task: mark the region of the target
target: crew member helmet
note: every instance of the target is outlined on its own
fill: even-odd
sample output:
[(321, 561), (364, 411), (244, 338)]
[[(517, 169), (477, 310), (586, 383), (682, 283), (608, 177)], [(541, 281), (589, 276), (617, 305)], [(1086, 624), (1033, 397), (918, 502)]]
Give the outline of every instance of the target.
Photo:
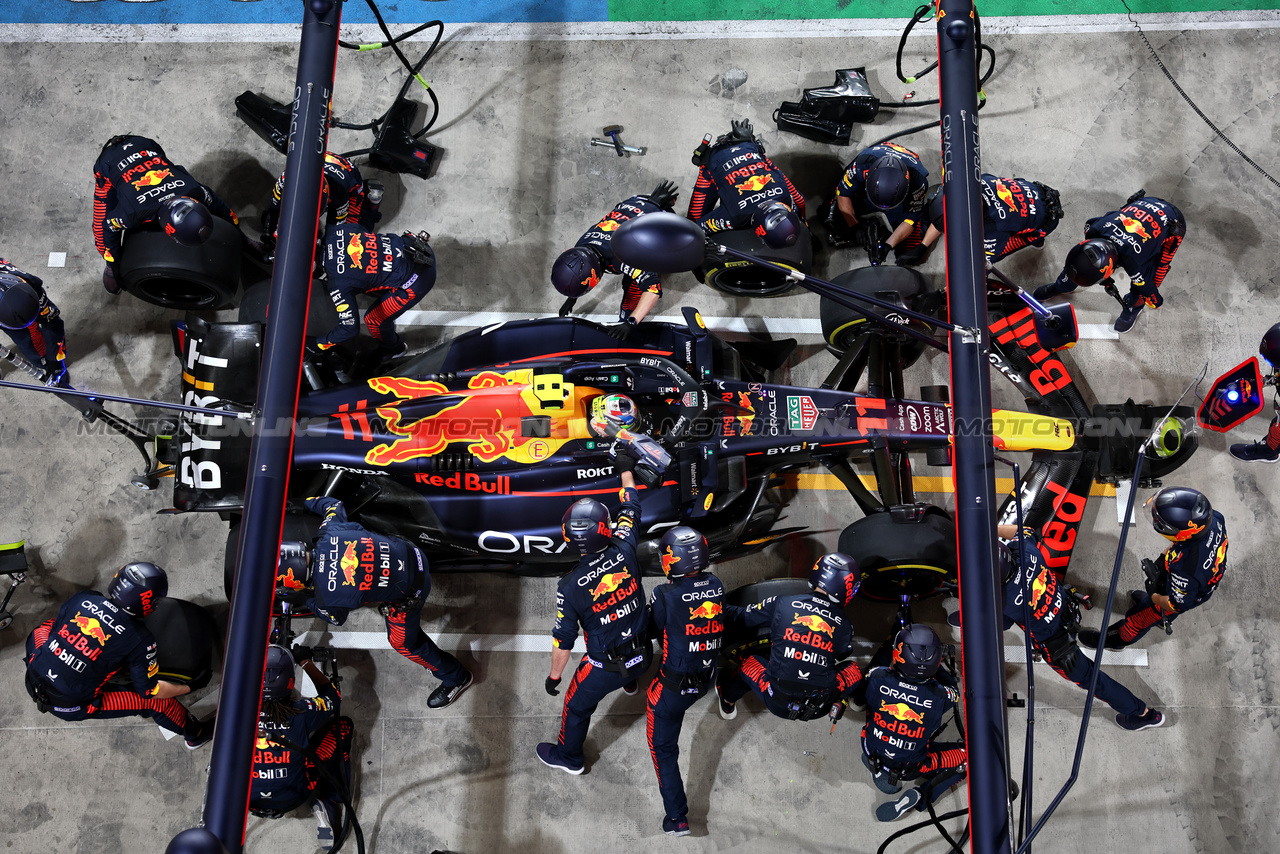
[(786, 204), (779, 201), (772, 201), (757, 209), (753, 216), (753, 222), (756, 235), (771, 247), (778, 249), (794, 245), (799, 237), (800, 229), (800, 217)]
[(1147, 500), (1146, 505), (1150, 508), (1153, 527), (1156, 532), (1174, 542), (1181, 542), (1198, 538), (1205, 535), (1213, 513), (1210, 503), (1206, 496), (1197, 490), (1186, 487), (1166, 487)]
[(664, 574), (668, 577), (680, 577), (689, 575), (705, 570), (709, 563), (709, 551), (707, 541), (703, 534), (691, 527), (681, 525), (667, 530), (659, 540), (659, 555)]
[(617, 393), (598, 396), (591, 403), (590, 428), (595, 435), (601, 438), (609, 438), (616, 437), (620, 429), (637, 432), (640, 420), (640, 413), (635, 403), (629, 396)]
[(165, 233), (180, 244), (188, 246), (200, 245), (210, 238), (213, 228), (212, 216), (204, 205), (194, 199), (183, 196), (177, 196), (162, 203), (158, 218)]
[(808, 584), (813, 591), (841, 607), (847, 606), (855, 596), (860, 586), (860, 572), (856, 559), (839, 551), (822, 555), (815, 563), (810, 573)]
[(933, 629), (923, 624), (911, 624), (897, 632), (893, 643), (892, 660), (892, 669), (901, 677), (918, 683), (933, 677), (938, 670), (942, 651), (940, 639)]
[(131, 562), (121, 567), (108, 585), (107, 596), (117, 604), (127, 613), (135, 617), (145, 617), (153, 611), (157, 600), (166, 596), (168, 589), (167, 575), (165, 570), (150, 562)]
[(39, 311), (39, 298), (33, 287), (19, 277), (6, 273), (0, 273), (0, 327), (9, 330), (23, 329), (29, 326), (37, 319)]
[(572, 504), (562, 517), (562, 532), (565, 539), (583, 555), (594, 554), (602, 551), (612, 543), (611, 519), (607, 508), (601, 502), (588, 498), (582, 498)]
[(1069, 281), (1078, 286), (1091, 286), (1111, 276), (1115, 269), (1118, 259), (1117, 248), (1110, 240), (1095, 238), (1081, 242), (1070, 250), (1065, 261), (1065, 271)]
[(1014, 557), (1012, 550), (1006, 543), (998, 542), (998, 557), (1001, 576), (1002, 584), (1006, 584), (1013, 579), (1018, 569), (1018, 564)]
[(303, 541), (286, 541), (281, 542), (279, 550), (276, 578), (276, 587), (291, 591), (303, 590), (312, 586), (313, 561), (313, 549), (310, 543)]
[(287, 701), (291, 699), (295, 683), (295, 662), (290, 651), (281, 645), (272, 644), (268, 647), (264, 671), (262, 699), (266, 701)]
[(1280, 372), (1280, 323), (1275, 323), (1264, 335), (1259, 346), (1260, 355), (1270, 366), (1272, 371)]
[(571, 298), (577, 298), (583, 296), (597, 285), (604, 270), (603, 261), (595, 251), (585, 246), (577, 246), (563, 252), (554, 263), (551, 278), (552, 284), (561, 295)]
[(909, 188), (909, 177), (907, 169), (899, 157), (892, 155), (884, 155), (873, 162), (866, 176), (866, 195), (871, 204), (882, 210), (887, 210), (901, 205), (906, 199)]

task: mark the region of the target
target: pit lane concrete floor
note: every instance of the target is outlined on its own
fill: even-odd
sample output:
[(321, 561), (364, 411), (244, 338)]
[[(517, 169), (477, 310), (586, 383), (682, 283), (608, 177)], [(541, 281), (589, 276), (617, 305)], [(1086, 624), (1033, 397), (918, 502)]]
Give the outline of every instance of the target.
[[(857, 146), (837, 150), (771, 130), (770, 111), (805, 87), (829, 84), (834, 68), (866, 64), (876, 92), (898, 98), (890, 38), (591, 41), (470, 40), (455, 30), (428, 71), (444, 107), (432, 139), (446, 154), (432, 180), (367, 172), (388, 183), (385, 230), (429, 229), (439, 257), (440, 281), (421, 308), (551, 313), (560, 302), (546, 281), (553, 257), (617, 200), (672, 177), (686, 202), (695, 176), (687, 156), (704, 132), (724, 132), (730, 118), (748, 116), (815, 207)], [(431, 713), (424, 704), (433, 682), (418, 667), (387, 651), (343, 651), (344, 712), (355, 718), (360, 820), (374, 852), (778, 851), (874, 851), (891, 829), (872, 818), (879, 797), (858, 760), (857, 723), (780, 722), (748, 698), (736, 722), (724, 723), (705, 702), (688, 713), (682, 744), (694, 837), (674, 842), (661, 836), (662, 809), (645, 743), (642, 697), (606, 699), (587, 742), (589, 774), (572, 779), (537, 763), (532, 748), (555, 734), (560, 703), (541, 693), (545, 653), (463, 654), (479, 680), (455, 707)], [(1052, 278), (1086, 218), (1115, 207), (1140, 186), (1181, 206), (1190, 228), (1163, 290), (1168, 303), (1120, 340), (1084, 340), (1066, 357), (1099, 401), (1171, 402), (1207, 360), (1210, 378), (1248, 357), (1278, 312), (1272, 233), (1278, 194), (1213, 136), (1177, 98), (1132, 32), (1027, 36), (989, 32), (1000, 59), (981, 121), (985, 169), (1030, 177), (1060, 188), (1068, 216), (1043, 252), (1023, 251), (1003, 267), (1032, 285)], [(57, 400), (5, 390), (0, 429), (5, 505), (0, 540), (27, 539), (35, 573), (13, 601), (14, 625), (0, 634), (0, 729), (4, 741), (0, 833), (4, 851), (156, 851), (198, 818), (209, 750), (189, 753), (137, 720), (66, 724), (38, 714), (21, 687), (23, 638), (75, 590), (103, 586), (116, 565), (141, 557), (169, 567), (173, 592), (225, 614), (221, 569), (225, 526), (211, 516), (156, 516), (170, 496), (129, 487), (140, 457), (120, 438), (89, 431)], [(7, 259), (44, 277), (67, 322), (74, 382), (94, 390), (175, 399), (179, 382), (166, 331), (175, 314), (102, 292), (91, 234), (91, 165), (103, 140), (119, 131), (149, 134), (253, 223), (283, 162), (234, 117), (232, 97), (249, 88), (287, 101), (295, 50), (287, 44), (8, 43), (0, 53), (0, 146), (10, 185), (0, 209), (0, 248)], [(1276, 468), (1233, 462), (1225, 447), (1263, 432), (1261, 417), (1227, 437), (1205, 434), (1198, 454), (1172, 480), (1204, 489), (1229, 521), (1231, 567), (1211, 604), (1180, 620), (1173, 637), (1148, 636), (1149, 668), (1113, 667), (1110, 672), (1168, 715), (1165, 728), (1133, 735), (1116, 728), (1105, 705), (1096, 707), (1079, 781), (1035, 846), (1045, 852), (1219, 852), (1280, 850), (1277, 754), (1277, 584), (1269, 538), (1279, 522)], [(1151, 33), (1178, 80), (1245, 150), (1275, 173), (1278, 34), (1267, 28)], [(540, 635), (550, 629), (554, 580), (468, 574), (438, 578), (424, 618), (430, 631)], [(811, 534), (718, 568), (729, 585), (804, 570), (856, 515), (843, 492), (808, 491), (793, 495), (787, 523), (811, 525)], [(1068, 776), (1084, 695), (1039, 665), (1035, 781), (1037, 812)], [(402, 76), (391, 57), (342, 53), (333, 108), (347, 119), (368, 119), (386, 107)], [(817, 299), (808, 295), (756, 302), (723, 298), (680, 274), (669, 278), (660, 313), (691, 304), (714, 316), (817, 318)], [(1091, 501), (1070, 574), (1095, 592), (1106, 580), (1118, 535), (1114, 498)], [(249, 821), (249, 851), (308, 851), (315, 845), (311, 817)], [(805, 336), (788, 373), (795, 382), (817, 382), (833, 363), (815, 336)], [(1138, 561), (1166, 544), (1142, 523), (1132, 530), (1120, 592), (1139, 585)], [(622, 159), (586, 141), (615, 121), (646, 156)], [(850, 610), (862, 639), (880, 640), (891, 613), (861, 601)], [(1101, 292), (1075, 297), (1082, 323), (1110, 324), (1116, 309)], [(946, 361), (932, 356), (910, 371), (911, 384), (947, 380)], [(919, 120), (914, 113), (856, 129), (862, 144)], [(889, 847), (891, 852), (945, 850), (929, 830)], [(905, 139), (939, 176), (936, 134)], [(850, 251), (822, 255), (819, 269), (833, 275), (863, 261)], [(1010, 710), (1010, 753), (1020, 765), (1024, 712)], [(923, 66), (934, 48), (929, 37), (909, 45), (908, 67)], [(618, 293), (609, 283), (583, 307), (608, 314)], [(425, 347), (449, 329), (408, 328), (411, 344)], [(345, 630), (380, 631), (376, 614), (358, 613)], [(335, 131), (332, 148), (364, 146), (363, 135)], [(1010, 688), (1025, 693), (1024, 666), (1008, 666)], [(943, 609), (934, 601), (917, 614), (940, 625)], [(1020, 403), (997, 375), (998, 402)], [(65, 268), (48, 267), (50, 252), (67, 252)], [(924, 269), (941, 276), (941, 252)], [(939, 809), (964, 805), (963, 791)]]

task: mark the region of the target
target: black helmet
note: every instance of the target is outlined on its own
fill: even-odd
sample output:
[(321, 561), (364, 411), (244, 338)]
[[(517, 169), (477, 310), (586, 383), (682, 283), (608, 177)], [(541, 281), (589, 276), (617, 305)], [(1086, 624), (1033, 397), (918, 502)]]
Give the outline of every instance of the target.
[(131, 562), (121, 567), (108, 585), (107, 595), (127, 613), (135, 617), (145, 617), (153, 611), (157, 599), (166, 597), (168, 588), (167, 574), (163, 569), (150, 562)]
[(871, 204), (883, 211), (896, 207), (905, 201), (909, 188), (909, 179), (908, 172), (901, 159), (894, 155), (884, 155), (877, 159), (868, 170), (866, 177), (866, 195)]
[(1002, 584), (1006, 584), (1013, 578), (1017, 571), (1018, 565), (1009, 546), (1002, 542), (998, 542), (998, 557)]
[(1280, 372), (1280, 323), (1275, 323), (1264, 335), (1259, 346), (1259, 352), (1262, 358), (1268, 362), (1273, 371)]
[(752, 218), (755, 234), (771, 247), (782, 248), (796, 244), (799, 234), (800, 220), (797, 214), (784, 202), (774, 201), (766, 204), (756, 210)]
[(601, 502), (588, 498), (582, 498), (572, 504), (562, 517), (562, 532), (565, 539), (583, 555), (601, 552), (612, 542), (611, 518), (607, 508)]
[(848, 605), (856, 594), (860, 586), (860, 571), (856, 560), (849, 555), (839, 552), (834, 552), (822, 556), (816, 561), (811, 571), (808, 582), (811, 589), (841, 607)]
[(191, 198), (183, 196), (176, 196), (161, 203), (161, 209), (158, 217), (165, 233), (181, 245), (194, 246), (202, 244), (210, 237), (213, 227), (212, 217), (207, 208), (201, 203)]
[(1179, 542), (1195, 539), (1204, 535), (1212, 517), (1212, 508), (1206, 496), (1197, 490), (1186, 487), (1166, 487), (1147, 500), (1146, 505), (1150, 508), (1153, 526), (1156, 532), (1172, 541)]
[(1091, 286), (1111, 276), (1114, 271), (1118, 259), (1117, 248), (1110, 240), (1094, 238), (1082, 242), (1070, 250), (1065, 261), (1065, 272), (1069, 280), (1077, 286)]
[(920, 682), (932, 678), (938, 669), (942, 652), (940, 640), (932, 628), (922, 624), (911, 624), (899, 631), (894, 639), (892, 657), (892, 669), (900, 676), (908, 680)]
[(309, 542), (301, 541), (282, 541), (279, 548), (276, 581), (277, 588), (283, 588), (287, 591), (304, 590), (312, 586), (312, 566), (313, 550)]
[(567, 297), (576, 298), (583, 296), (597, 285), (604, 270), (604, 264), (599, 255), (589, 247), (577, 246), (563, 252), (554, 263), (551, 275), (551, 281), (558, 292)]
[(705, 570), (709, 563), (708, 546), (705, 536), (690, 526), (676, 526), (664, 532), (659, 542), (659, 555), (664, 575), (671, 577), (681, 577)]
[(274, 644), (268, 646), (264, 671), (262, 699), (266, 701), (287, 701), (291, 699), (295, 681), (295, 663), (290, 651), (282, 646)]
[(0, 273), (0, 327), (11, 330), (22, 329), (28, 326), (37, 319), (39, 310), (39, 298), (32, 286), (18, 277), (7, 273)]

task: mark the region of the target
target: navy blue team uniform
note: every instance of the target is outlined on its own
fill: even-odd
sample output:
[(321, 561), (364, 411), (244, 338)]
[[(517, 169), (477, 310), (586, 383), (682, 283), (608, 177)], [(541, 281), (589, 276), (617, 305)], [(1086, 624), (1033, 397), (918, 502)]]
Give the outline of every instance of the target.
[[(326, 150), (322, 171), (325, 180), (323, 198), (327, 198), (326, 215), (328, 224), (345, 223), (357, 228), (370, 229), (382, 218), (375, 207), (366, 197), (365, 184), (357, 167), (349, 160)], [(270, 206), (270, 222), (274, 223), (281, 205), (284, 188), (285, 175), (282, 171), (273, 188)]]
[(859, 695), (865, 690), (867, 719), (861, 735), (864, 756), (878, 761), (879, 765), (899, 779), (910, 780), (944, 771), (958, 768), (967, 762), (964, 742), (933, 742), (934, 735), (945, 725), (944, 717), (959, 701), (959, 691), (951, 675), (942, 670), (922, 683), (902, 678), (889, 666), (872, 667), (858, 688)]
[(124, 232), (155, 221), (162, 203), (177, 196), (187, 196), (203, 204), (211, 214), (238, 225), (236, 214), (213, 190), (195, 180), (184, 168), (173, 163), (156, 141), (136, 135), (120, 135), (109, 140), (102, 150), (94, 166), (95, 183), (93, 225), (95, 245), (105, 261), (115, 269)]
[(650, 605), (651, 634), (661, 640), (663, 656), (658, 676), (648, 687), (646, 729), (649, 746), (667, 818), (676, 822), (687, 819), (688, 804), (678, 764), (679, 754), (678, 741), (685, 711), (709, 692), (715, 680), (717, 659), (722, 644), (725, 610), (742, 611), (724, 604), (724, 586), (715, 575), (700, 573), (676, 578), (654, 589)]
[(751, 228), (755, 212), (768, 203), (780, 202), (789, 206), (803, 220), (805, 216), (805, 200), (789, 179), (764, 153), (759, 143), (746, 141), (711, 151), (701, 166), (691, 197), (687, 217), (696, 222), (708, 233)]
[[(38, 299), (38, 314), (27, 326), (19, 328), (4, 327), (23, 357), (37, 367), (42, 367), (56, 375), (63, 370), (66, 357), (65, 346), (65, 327), (58, 308), (48, 297), (40, 277), (22, 271), (0, 257), (0, 274), (7, 274), (23, 281), (33, 289)], [(0, 296), (12, 285), (0, 275)]]
[[(606, 272), (623, 276), (623, 295), (619, 310), (619, 318), (625, 320), (636, 307), (642, 295), (648, 293), (662, 297), (662, 281), (657, 273), (641, 270), (618, 260), (611, 251), (611, 235), (624, 223), (638, 216), (663, 210), (660, 206), (652, 202), (648, 196), (638, 195), (629, 198), (617, 205), (596, 224), (581, 236), (575, 246), (589, 248), (599, 256)], [(594, 289), (594, 282), (589, 286)]]
[[(357, 225), (341, 223), (329, 226), (325, 234), (323, 262), (330, 296), (339, 317), (339, 325), (318, 339), (317, 346), (323, 350), (357, 337), (359, 329), (355, 295), (363, 293), (378, 296), (380, 300), (366, 311), (365, 322), (371, 336), (386, 352), (400, 353), (406, 345), (395, 330), (395, 320), (424, 297), (436, 283), (434, 255), (424, 242), (412, 253), (406, 246), (406, 239), (400, 235), (365, 232)], [(413, 258), (419, 251), (424, 253), (417, 262)]]
[(336, 771), (349, 763), (349, 745), (352, 732), (349, 720), (339, 717), (340, 694), (333, 684), (324, 684), (316, 697), (295, 699), (289, 706), (293, 712), (275, 721), (265, 708), (259, 715), (249, 797), (249, 808), (261, 814), (274, 815), (286, 813), (312, 800), (318, 790), (326, 788), (312, 759), (290, 744), (308, 749), (322, 762)]
[(427, 669), (442, 681), (442, 687), (461, 685), (469, 679), (469, 673), (453, 655), (440, 649), (421, 629), (420, 617), (424, 601), (430, 593), (431, 581), (426, 558), (419, 549), (403, 540), (375, 534), (348, 520), (342, 502), (330, 497), (306, 499), (307, 509), (323, 516), (315, 551), (314, 592), (306, 605), (332, 625), (343, 625), (351, 610), (366, 604), (382, 604), (388, 637), (393, 650)]
[[(1039, 183), (1019, 178), (1003, 178), (984, 173), (980, 176), (983, 204), (984, 251), (988, 261), (994, 263), (1027, 246), (1043, 246), (1045, 237), (1056, 229), (1062, 214), (1058, 191)], [(929, 225), (941, 232), (944, 228), (940, 196), (928, 209)]]
[[(1146, 195), (1117, 210), (1086, 221), (1085, 239), (1102, 238), (1110, 241), (1117, 248), (1118, 262), (1130, 278), (1130, 291), (1126, 303), (1131, 306), (1159, 308), (1163, 302), (1159, 289), (1186, 231), (1186, 222), (1182, 213), (1171, 203)], [(1063, 294), (1075, 290), (1076, 285), (1071, 282), (1065, 270), (1050, 287), (1052, 293)], [(1104, 278), (1112, 274), (1107, 270)]]
[[(846, 168), (836, 187), (835, 196), (850, 198), (858, 218), (882, 212), (886, 216), (891, 231), (909, 220), (916, 226), (911, 235), (898, 245), (904, 250), (911, 248), (919, 243), (924, 231), (923, 213), (928, 189), (928, 172), (918, 154), (895, 143), (884, 143), (863, 149)], [(908, 192), (903, 202), (895, 207), (882, 210), (871, 204), (866, 191), (866, 176), (879, 159), (887, 156), (895, 157), (906, 170), (908, 177)]]
[(650, 664), (651, 650), (647, 636), (649, 612), (640, 582), (641, 572), (636, 550), (636, 526), (641, 518), (638, 491), (624, 486), (620, 491), (621, 505), (610, 545), (600, 552), (581, 556), (575, 568), (561, 579), (557, 588), (557, 615), (552, 634), (556, 649), (573, 650), (580, 626), (587, 646), (565, 694), (561, 725), (552, 756), (578, 769), (584, 764), (583, 745), (592, 714), (604, 697), (642, 676)]
[[(65, 721), (133, 716), (152, 718), (162, 727), (193, 741), (201, 739), (204, 727), (175, 698), (157, 699), (159, 670), (156, 640), (140, 619), (135, 619), (104, 595), (90, 589), (66, 600), (55, 617), (36, 627), (26, 640), (26, 681), (29, 692), (43, 710)], [(127, 668), (134, 690), (107, 687), (107, 680)]]
[(855, 661), (839, 662), (853, 653), (853, 633), (851, 625), (837, 606), (814, 594), (800, 594), (784, 597), (772, 597), (742, 610), (742, 621), (749, 627), (771, 625), (772, 646), (768, 660), (759, 655), (748, 656), (737, 671), (725, 671), (720, 680), (721, 700), (732, 705), (749, 690), (754, 690), (771, 713), (783, 718), (808, 720), (826, 714), (832, 704), (849, 695), (862, 674)]

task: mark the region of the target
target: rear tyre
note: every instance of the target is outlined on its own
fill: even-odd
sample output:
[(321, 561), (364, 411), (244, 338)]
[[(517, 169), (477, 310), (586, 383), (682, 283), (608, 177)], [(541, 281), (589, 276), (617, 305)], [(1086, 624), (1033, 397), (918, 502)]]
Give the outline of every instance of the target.
[[(859, 294), (875, 297), (891, 302), (901, 301), (906, 308), (919, 311), (928, 306), (919, 305), (921, 298), (932, 291), (929, 281), (916, 269), (882, 265), (853, 269), (833, 278), (832, 283)], [(823, 337), (833, 352), (840, 354), (858, 345), (873, 330), (886, 331), (881, 327), (876, 327), (861, 313), (823, 296), (820, 300), (820, 318)], [(907, 368), (918, 359), (926, 345), (913, 338), (908, 338), (901, 346), (902, 368)], [(919, 322), (911, 322), (910, 327), (926, 334), (931, 331)], [(874, 312), (892, 317), (893, 313), (873, 306), (867, 307)]]
[(170, 597), (159, 599), (152, 613), (144, 618), (144, 623), (157, 640), (157, 659), (160, 679), (178, 684), (186, 684), (194, 691), (207, 685), (212, 677), (213, 655), (218, 637), (217, 627), (212, 617), (204, 608), (191, 602)]
[[(318, 536), (320, 518), (312, 514), (287, 514), (283, 519), (282, 540), (304, 541), (313, 542)], [(238, 518), (230, 526), (224, 552), (224, 590), (230, 602), (234, 583), (241, 527), (241, 522)]]
[(199, 246), (185, 246), (177, 243), (160, 231), (143, 230), (129, 232), (121, 248), (118, 266), (122, 288), (145, 302), (166, 308), (184, 310), (217, 310), (233, 306), (239, 291), (243, 238), (237, 227), (215, 216), (213, 231), (209, 239)]
[[(339, 320), (336, 309), (326, 290), (323, 280), (313, 279), (310, 294), (306, 335), (314, 337), (322, 336), (338, 325)], [(266, 323), (271, 286), (271, 280), (260, 281), (245, 288), (239, 307), (238, 321), (242, 323)]]
[(904, 593), (915, 600), (937, 593), (944, 584), (956, 582), (955, 526), (950, 516), (940, 508), (929, 507), (919, 522), (897, 521), (887, 511), (858, 519), (841, 532), (837, 549), (857, 559), (862, 575), (861, 595), (874, 600), (897, 602)]
[[(708, 254), (704, 269), (706, 285), (724, 293), (742, 297), (769, 297), (786, 295), (795, 284), (781, 272), (755, 265), (745, 260)], [(718, 233), (712, 237), (713, 241), (732, 249), (806, 273), (812, 268), (812, 243), (807, 227), (802, 227), (795, 245), (778, 249), (768, 246), (751, 230), (737, 230)]]

